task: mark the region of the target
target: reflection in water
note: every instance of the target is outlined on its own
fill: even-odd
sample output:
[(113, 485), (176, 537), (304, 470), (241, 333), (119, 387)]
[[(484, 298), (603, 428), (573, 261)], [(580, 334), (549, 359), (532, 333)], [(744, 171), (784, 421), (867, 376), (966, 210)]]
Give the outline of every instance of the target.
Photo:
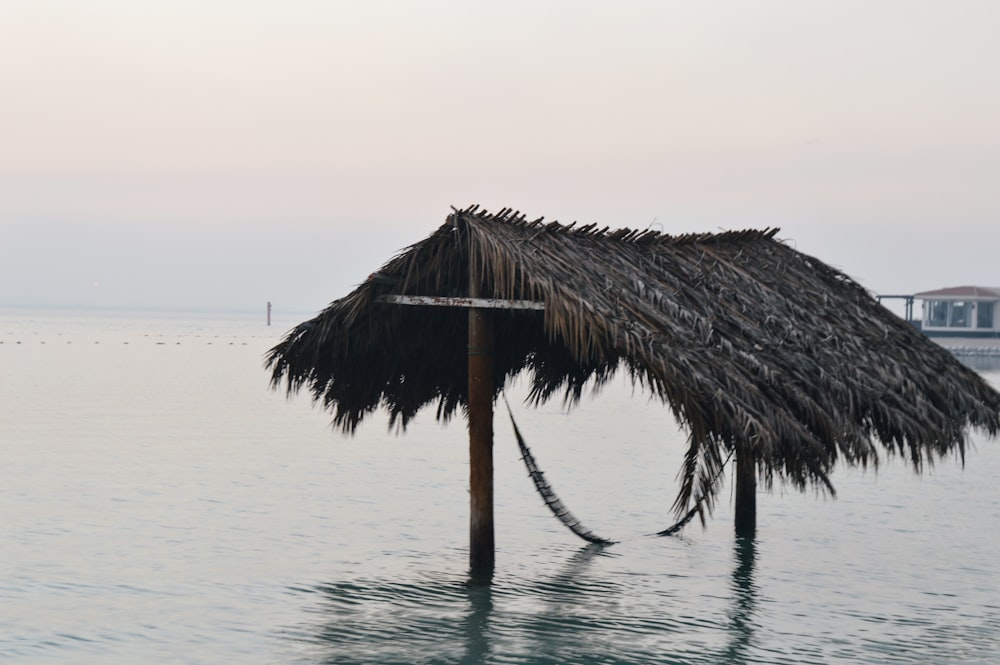
[(461, 623), (461, 632), (465, 637), (465, 651), (461, 663), (482, 663), (490, 661), (491, 643), (490, 621), (493, 608), (493, 599), (492, 572), (487, 575), (471, 573), (466, 588), (469, 609), (468, 613)]
[(722, 662), (731, 663), (748, 663), (748, 652), (752, 644), (754, 628), (753, 616), (756, 605), (757, 586), (754, 581), (754, 573), (756, 550), (756, 541), (753, 535), (736, 537), (734, 551), (735, 565), (730, 586), (733, 600), (733, 605), (730, 613), (729, 640)]
[[(586, 571), (593, 559), (604, 551), (605, 544), (589, 544), (574, 553), (563, 568), (557, 574), (532, 584), (535, 588), (525, 593), (523, 597), (534, 597), (541, 601), (541, 610), (522, 618), (509, 616), (510, 623), (517, 625), (520, 637), (529, 637), (536, 645), (528, 651), (535, 654), (532, 663), (548, 662), (557, 644), (579, 645), (580, 632), (587, 630), (587, 623), (567, 622), (567, 610), (579, 604), (596, 589), (606, 593), (607, 589), (584, 581)], [(490, 628), (493, 617), (495, 587), (492, 574), (478, 575), (471, 572), (466, 588), (468, 612), (460, 624), (466, 647), (462, 663), (483, 663), (494, 661), (494, 631)], [(506, 593), (509, 589), (501, 589), (498, 593)], [(557, 658), (553, 663), (561, 661)]]
[[(522, 619), (521, 635), (529, 640), (528, 653), (534, 654), (531, 662), (535, 665), (552, 665), (578, 661), (583, 653), (595, 659), (607, 646), (592, 646), (593, 640), (600, 640), (604, 633), (598, 619), (604, 613), (597, 611), (596, 606), (609, 607), (614, 606), (614, 600), (621, 592), (620, 586), (606, 579), (589, 579), (587, 573), (596, 557), (613, 555), (605, 552), (607, 544), (591, 543), (576, 551), (555, 575), (537, 581), (530, 593), (539, 600), (539, 609)], [(603, 662), (613, 662), (603, 657)]]
[(590, 543), (576, 551), (569, 559), (564, 567), (555, 575), (550, 578), (549, 583), (563, 587), (573, 585), (579, 582), (583, 573), (597, 556), (605, 554), (608, 545), (600, 543)]
[[(508, 661), (511, 650), (532, 655), (525, 663), (566, 663), (564, 657), (578, 656), (596, 628), (599, 634), (603, 626), (594, 622), (594, 604), (605, 605), (622, 590), (615, 584), (587, 578), (587, 569), (595, 557), (602, 555), (602, 545), (589, 545), (575, 552), (557, 574), (541, 579), (508, 578), (498, 582), (491, 576), (470, 576), (463, 581), (434, 575), (408, 582), (374, 580), (326, 584), (309, 591), (321, 594), (322, 600), (316, 610), (322, 617), (319, 625), (305, 630), (304, 641), (319, 646), (318, 663), (490, 663)], [(498, 611), (497, 603), (504, 601), (503, 611)]]
[[(593, 543), (574, 552), (562, 566), (548, 575), (465, 577), (422, 575), (405, 581), (367, 580), (327, 584), (317, 588), (323, 601), (315, 608), (321, 618), (318, 625), (304, 630), (305, 641), (320, 648), (316, 663), (527, 663), (545, 665), (586, 660), (611, 665), (621, 663), (693, 664), (722, 663), (745, 664), (762, 662), (759, 641), (758, 584), (755, 578), (756, 540), (752, 537), (735, 538), (728, 588), (717, 607), (705, 606), (705, 598), (679, 592), (706, 578), (655, 573), (637, 586), (609, 571), (620, 554)], [(652, 586), (666, 579), (668, 583), (654, 592)]]
[[(534, 596), (543, 601), (542, 610), (518, 622), (515, 617), (507, 617), (511, 624), (520, 625), (518, 632), (521, 637), (530, 637), (536, 644), (527, 652), (535, 654), (530, 662), (537, 663), (550, 662), (556, 644), (563, 642), (573, 645), (578, 644), (576, 630), (585, 630), (587, 625), (577, 626), (567, 635), (552, 629), (564, 623), (567, 608), (580, 602), (581, 592), (581, 578), (593, 559), (604, 551), (605, 546), (601, 544), (590, 544), (575, 552), (558, 574), (536, 583), (537, 587), (527, 596)], [(469, 611), (460, 624), (466, 646), (462, 663), (481, 663), (494, 662), (499, 654), (494, 653), (495, 632), (492, 628), (495, 587), (492, 574), (484, 576), (476, 576), (471, 573), (466, 588)], [(593, 591), (593, 585), (584, 585), (588, 591)], [(572, 623), (562, 628), (574, 628)], [(553, 663), (562, 662), (557, 658)]]
[[(303, 640), (320, 648), (317, 657), (309, 662), (328, 663), (439, 663), (464, 662), (462, 655), (464, 649), (473, 647), (471, 637), (467, 643), (463, 639), (468, 633), (462, 623), (465, 594), (475, 589), (455, 579), (432, 576), (407, 582), (376, 580), (326, 584), (316, 589), (323, 601), (314, 609), (322, 618), (318, 626), (306, 629)], [(475, 632), (481, 645), (485, 643), (485, 625), (489, 614), (488, 610), (479, 614), (483, 618)], [(488, 600), (488, 587), (479, 587), (486, 591)]]
[[(319, 650), (314, 663), (526, 663), (548, 665), (585, 660), (611, 665), (621, 663), (693, 664), (754, 662), (756, 648), (754, 638), (757, 585), (754, 580), (756, 545), (753, 538), (736, 539), (727, 610), (706, 608), (697, 597), (676, 594), (673, 582), (655, 592), (647, 585), (656, 584), (652, 576), (636, 587), (596, 563), (605, 558), (622, 556), (594, 543), (574, 552), (554, 574), (541, 576), (456, 577), (427, 575), (406, 581), (368, 580), (327, 584), (315, 589), (323, 599), (315, 609), (321, 618), (317, 626), (295, 631)], [(685, 577), (655, 573), (655, 580), (670, 579), (683, 586)], [(724, 637), (725, 642), (711, 643), (713, 637)]]

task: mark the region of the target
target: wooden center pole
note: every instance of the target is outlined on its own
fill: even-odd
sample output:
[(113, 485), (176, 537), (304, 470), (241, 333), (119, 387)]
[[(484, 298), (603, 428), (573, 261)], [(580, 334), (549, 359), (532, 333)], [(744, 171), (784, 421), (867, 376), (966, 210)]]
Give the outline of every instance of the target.
[(742, 449), (737, 451), (736, 458), (736, 482), (734, 523), (737, 536), (754, 536), (756, 524), (756, 469), (755, 458), (751, 450)]
[[(470, 567), (473, 575), (491, 574), (494, 567), (495, 555), (493, 495), (493, 408), (494, 386), (494, 315), (491, 309), (471, 308), (469, 312), (468, 351), (468, 412), (470, 468)], [(478, 279), (470, 279), (470, 297), (478, 297)]]

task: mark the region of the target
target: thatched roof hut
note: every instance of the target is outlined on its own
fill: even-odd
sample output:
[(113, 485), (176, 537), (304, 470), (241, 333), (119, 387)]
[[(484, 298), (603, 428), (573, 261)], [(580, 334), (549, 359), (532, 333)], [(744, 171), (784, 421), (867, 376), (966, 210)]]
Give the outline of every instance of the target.
[(333, 413), (334, 423), (350, 432), (369, 414), (384, 407), (392, 422), (404, 425), (424, 406), (435, 404), (438, 418), (450, 418), (468, 399), (467, 313), (456, 307), (402, 306), (394, 296), (463, 297), (475, 292), (487, 298), (543, 303), (544, 309), (495, 309), (494, 397), (515, 374), (529, 372), (532, 400), (543, 401), (557, 394), (576, 401), (587, 384), (606, 382), (619, 368), (669, 407), (690, 434), (676, 509), (683, 513), (697, 495), (713, 496), (718, 487), (718, 471), (728, 450), (749, 463), (749, 475), (770, 483), (776, 478), (801, 488), (813, 483), (833, 491), (828, 475), (837, 459), (863, 465), (877, 461), (879, 448), (908, 457), (917, 471), (928, 459), (954, 452), (964, 456), (968, 428), (981, 428), (993, 436), (1000, 427), (1000, 397), (984, 380), (922, 334), (878, 304), (868, 292), (844, 274), (776, 239), (776, 229), (671, 236), (652, 230), (621, 230), (530, 221), (509, 209), (491, 215), (475, 207), (455, 212), (432, 235), (401, 252), (352, 292), (291, 331), (266, 357), (274, 385), (294, 392), (303, 388)]

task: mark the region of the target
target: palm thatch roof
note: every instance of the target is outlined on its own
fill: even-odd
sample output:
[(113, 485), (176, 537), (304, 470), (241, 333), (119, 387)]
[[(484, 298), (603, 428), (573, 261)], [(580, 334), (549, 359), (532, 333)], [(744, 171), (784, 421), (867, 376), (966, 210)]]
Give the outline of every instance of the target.
[(544, 311), (496, 310), (496, 393), (515, 375), (528, 372), (532, 400), (542, 402), (557, 394), (574, 403), (586, 386), (602, 384), (623, 368), (635, 383), (668, 405), (689, 434), (676, 511), (683, 512), (699, 496), (713, 497), (726, 453), (751, 451), (766, 485), (777, 478), (802, 489), (811, 483), (833, 492), (828, 475), (837, 460), (863, 465), (877, 462), (880, 449), (907, 457), (917, 470), (936, 457), (956, 452), (963, 460), (968, 429), (979, 428), (994, 436), (1000, 427), (1000, 396), (978, 375), (885, 308), (848, 276), (776, 239), (777, 229), (672, 236), (651, 230), (621, 230), (530, 221), (509, 209), (493, 215), (474, 207), (454, 212), (432, 235), (404, 250), (357, 288), (293, 330), (266, 355), (274, 386), (292, 393), (304, 389), (333, 414), (334, 423), (350, 432), (369, 414), (384, 407), (393, 423), (404, 426), (423, 406), (436, 405), (438, 419), (447, 419), (466, 403), (468, 312), (457, 308), (405, 306), (385, 302), (385, 295), (468, 296), (471, 261), (485, 297), (544, 302)]

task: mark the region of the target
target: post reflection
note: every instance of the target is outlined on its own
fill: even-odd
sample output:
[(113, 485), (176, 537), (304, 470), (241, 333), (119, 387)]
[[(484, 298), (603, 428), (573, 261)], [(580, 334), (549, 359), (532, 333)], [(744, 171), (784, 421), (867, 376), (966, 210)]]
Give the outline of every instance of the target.
[(752, 645), (755, 626), (753, 618), (757, 602), (757, 586), (754, 580), (756, 549), (756, 541), (754, 535), (736, 536), (734, 544), (734, 567), (730, 584), (732, 599), (732, 608), (729, 615), (730, 623), (728, 632), (731, 637), (726, 649), (723, 662), (736, 664), (747, 662), (747, 655)]
[(462, 663), (489, 663), (491, 651), (491, 637), (490, 624), (493, 611), (493, 571), (487, 573), (471, 571), (465, 587), (468, 604), (468, 612), (460, 624), (460, 634), (465, 636), (465, 645)]

